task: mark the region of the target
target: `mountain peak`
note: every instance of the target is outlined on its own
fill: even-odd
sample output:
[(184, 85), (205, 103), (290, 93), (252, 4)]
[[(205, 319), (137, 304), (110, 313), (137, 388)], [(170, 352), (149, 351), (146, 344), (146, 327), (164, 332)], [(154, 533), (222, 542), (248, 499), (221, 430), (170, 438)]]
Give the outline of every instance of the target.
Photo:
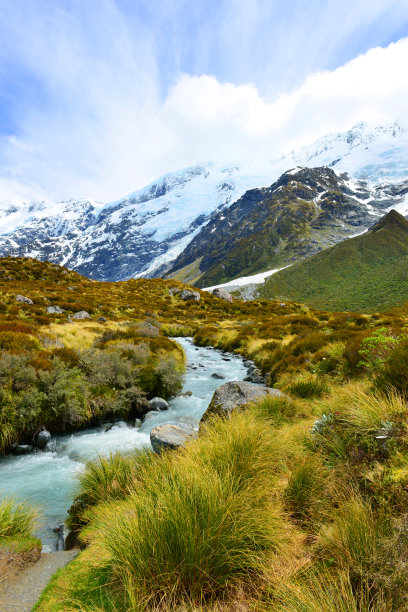
[(387, 228), (398, 227), (408, 232), (408, 220), (396, 210), (392, 209), (370, 228), (370, 231), (376, 232), (382, 229)]

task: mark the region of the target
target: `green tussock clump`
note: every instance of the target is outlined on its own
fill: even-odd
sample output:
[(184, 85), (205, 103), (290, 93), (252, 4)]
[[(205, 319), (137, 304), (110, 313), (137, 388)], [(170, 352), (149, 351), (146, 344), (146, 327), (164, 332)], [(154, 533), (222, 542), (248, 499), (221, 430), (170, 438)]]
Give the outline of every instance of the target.
[(164, 457), (151, 466), (139, 489), (121, 506), (119, 514), (114, 508), (104, 508), (97, 520), (98, 528), (105, 532), (104, 543), (111, 555), (113, 572), (126, 591), (129, 601), (147, 605), (166, 602), (168, 609), (184, 600), (198, 602), (223, 593), (237, 581), (251, 581), (261, 574), (271, 554), (281, 547), (283, 535), (283, 521), (277, 507), (271, 503), (270, 486), (276, 464), (277, 450), (275, 442), (267, 436), (261, 422), (255, 422), (250, 415), (240, 414), (232, 423), (216, 418), (207, 434), (179, 454)]
[(41, 542), (32, 535), (38, 523), (38, 515), (37, 511), (25, 503), (18, 503), (11, 499), (3, 499), (0, 503), (0, 547), (10, 552), (17, 553), (28, 551), (37, 548), (41, 548)]

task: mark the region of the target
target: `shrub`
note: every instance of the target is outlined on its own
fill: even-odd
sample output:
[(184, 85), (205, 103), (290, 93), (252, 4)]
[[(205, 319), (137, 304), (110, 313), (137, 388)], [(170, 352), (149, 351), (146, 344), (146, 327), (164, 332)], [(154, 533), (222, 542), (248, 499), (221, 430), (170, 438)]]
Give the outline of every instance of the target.
[(155, 388), (155, 392), (162, 397), (166, 398), (177, 395), (181, 391), (183, 382), (183, 374), (179, 365), (173, 357), (167, 357), (169, 358), (160, 359), (155, 371), (157, 381)]
[(311, 333), (302, 338), (297, 339), (290, 344), (290, 348), (292, 352), (296, 357), (304, 353), (314, 353), (321, 349), (324, 345), (328, 343), (328, 338), (326, 335), (319, 333)]
[(9, 351), (18, 354), (29, 352), (40, 348), (40, 344), (37, 338), (25, 333), (9, 331), (2, 331), (0, 334), (0, 350)]
[(408, 339), (404, 339), (393, 348), (388, 356), (384, 361), (381, 368), (374, 378), (374, 384), (376, 388), (386, 393), (392, 389), (405, 397), (408, 397)]

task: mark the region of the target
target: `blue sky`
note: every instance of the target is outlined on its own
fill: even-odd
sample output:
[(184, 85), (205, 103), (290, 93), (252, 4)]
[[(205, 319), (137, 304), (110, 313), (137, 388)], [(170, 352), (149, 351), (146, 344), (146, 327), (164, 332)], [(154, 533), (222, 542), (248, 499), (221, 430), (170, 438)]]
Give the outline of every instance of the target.
[(354, 122), (366, 119), (374, 121), (406, 120), (407, 98), (406, 72), (408, 24), (408, 2), (404, 0), (189, 0), (0, 0), (0, 200), (89, 196), (108, 201), (144, 185), (162, 173), (207, 159), (227, 161), (244, 157), (274, 156), (298, 144), (305, 144), (328, 131), (346, 129)]

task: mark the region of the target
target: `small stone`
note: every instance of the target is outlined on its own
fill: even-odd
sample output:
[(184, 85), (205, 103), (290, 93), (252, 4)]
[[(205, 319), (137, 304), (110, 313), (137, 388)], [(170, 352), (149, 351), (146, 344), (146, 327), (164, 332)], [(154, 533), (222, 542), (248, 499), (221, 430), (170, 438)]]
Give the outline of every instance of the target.
[(78, 320), (91, 319), (91, 316), (86, 311), (82, 310), (83, 311), (76, 312), (72, 317), (72, 319)]
[(212, 378), (221, 379), (225, 379), (225, 376), (221, 374), (217, 373), (212, 373), (211, 376)]
[(65, 311), (62, 309), (57, 305), (55, 306), (48, 306), (47, 309), (46, 308), (48, 314), (61, 314)]
[(105, 322), (108, 320), (105, 317), (101, 316), (102, 317), (98, 317), (97, 321), (100, 322)]
[(192, 301), (199, 302), (201, 298), (199, 293), (195, 291), (185, 290), (181, 290), (178, 294), (180, 298), (184, 301)]
[(224, 301), (233, 302), (233, 297), (226, 289), (222, 288), (216, 288), (211, 292), (214, 296), (224, 300)]
[(25, 296), (18, 294), (15, 299), (16, 299), (16, 301), (20, 303), (24, 303), (29, 305), (33, 305), (33, 301), (29, 298)]

